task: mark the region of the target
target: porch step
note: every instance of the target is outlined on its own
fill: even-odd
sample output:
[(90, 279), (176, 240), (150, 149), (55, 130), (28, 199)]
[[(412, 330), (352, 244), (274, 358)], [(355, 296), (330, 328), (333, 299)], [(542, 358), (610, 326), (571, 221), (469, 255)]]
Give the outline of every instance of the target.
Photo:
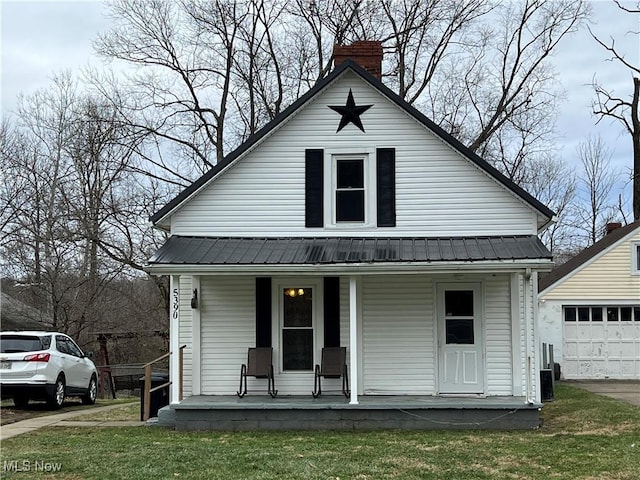
[[(159, 409), (158, 416), (151, 419), (147, 422), (147, 425), (159, 426), (163, 427), (174, 428), (175, 426), (175, 410), (169, 405)], [(152, 423), (151, 422), (152, 420), (156, 420)]]

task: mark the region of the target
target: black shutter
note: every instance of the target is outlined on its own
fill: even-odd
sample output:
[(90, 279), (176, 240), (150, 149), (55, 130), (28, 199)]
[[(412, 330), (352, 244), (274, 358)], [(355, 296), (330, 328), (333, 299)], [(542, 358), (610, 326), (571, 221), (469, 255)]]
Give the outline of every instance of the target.
[(255, 297), (256, 309), (256, 347), (272, 347), (271, 314), (272, 308), (271, 281), (271, 277), (256, 277), (256, 293)]
[(340, 346), (340, 277), (324, 277), (324, 347), (336, 347)]
[(396, 227), (396, 222), (395, 178), (395, 148), (381, 148), (376, 151), (377, 201), (377, 226), (382, 227)]
[(305, 227), (323, 227), (323, 161), (324, 153), (322, 149), (307, 149), (305, 152)]

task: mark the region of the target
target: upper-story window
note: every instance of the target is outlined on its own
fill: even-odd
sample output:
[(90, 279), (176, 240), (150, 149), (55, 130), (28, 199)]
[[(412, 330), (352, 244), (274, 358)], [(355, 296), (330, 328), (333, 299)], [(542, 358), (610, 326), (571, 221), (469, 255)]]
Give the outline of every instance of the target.
[(336, 165), (335, 209), (335, 219), (336, 223), (347, 222), (365, 222), (366, 216), (365, 175), (365, 167), (363, 158), (336, 158)]
[(640, 242), (636, 243), (633, 243), (632, 246), (632, 274), (636, 275), (640, 275)]
[(305, 149), (305, 228), (353, 228), (396, 227), (396, 201), (395, 148), (370, 148), (362, 147), (327, 153), (322, 149)]

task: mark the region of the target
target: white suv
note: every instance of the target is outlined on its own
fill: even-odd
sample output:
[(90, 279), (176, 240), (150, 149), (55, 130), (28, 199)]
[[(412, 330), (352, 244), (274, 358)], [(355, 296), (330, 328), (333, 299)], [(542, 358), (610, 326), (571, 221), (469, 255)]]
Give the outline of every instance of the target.
[(94, 363), (88, 358), (71, 338), (63, 333), (51, 332), (0, 332), (0, 390), (2, 398), (13, 398), (16, 407), (25, 407), (31, 399), (45, 399), (51, 408), (60, 408), (66, 396), (80, 396), (84, 404), (94, 404), (96, 399), (98, 374)]

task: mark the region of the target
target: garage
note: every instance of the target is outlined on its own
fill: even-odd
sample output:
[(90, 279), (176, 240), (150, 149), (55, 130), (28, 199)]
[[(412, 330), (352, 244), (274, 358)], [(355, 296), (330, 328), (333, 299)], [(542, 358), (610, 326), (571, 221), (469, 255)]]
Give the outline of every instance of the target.
[(563, 362), (562, 366), (564, 378), (571, 379), (636, 379), (640, 378), (640, 306), (567, 306), (563, 306), (564, 327)]
[(537, 323), (542, 342), (553, 345), (554, 361), (560, 364), (562, 378), (577, 380), (609, 379), (640, 380), (640, 220), (623, 226), (619, 223), (608, 224), (604, 236), (592, 245), (538, 279)]

